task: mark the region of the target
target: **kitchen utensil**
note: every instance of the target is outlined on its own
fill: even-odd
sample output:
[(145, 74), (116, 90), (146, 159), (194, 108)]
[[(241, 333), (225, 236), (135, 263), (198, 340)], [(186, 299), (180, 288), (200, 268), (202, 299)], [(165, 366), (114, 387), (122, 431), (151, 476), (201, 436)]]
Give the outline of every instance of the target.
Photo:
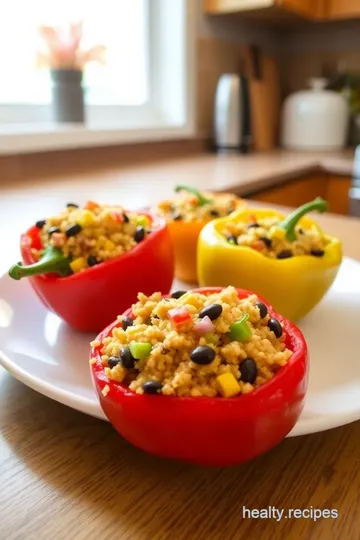
[(246, 150), (249, 144), (250, 133), (249, 128), (250, 123), (249, 118), (248, 91), (246, 78), (238, 74), (223, 74), (218, 81), (215, 98), (214, 123), (214, 130), (215, 148), (218, 150), (237, 151)]
[(254, 149), (258, 151), (266, 151), (274, 148), (276, 141), (276, 128), (278, 120), (279, 100), (279, 90), (277, 68), (274, 60), (264, 56), (259, 47), (253, 45), (245, 48), (244, 56), (245, 72), (249, 80), (249, 88), (251, 115), (251, 121)]

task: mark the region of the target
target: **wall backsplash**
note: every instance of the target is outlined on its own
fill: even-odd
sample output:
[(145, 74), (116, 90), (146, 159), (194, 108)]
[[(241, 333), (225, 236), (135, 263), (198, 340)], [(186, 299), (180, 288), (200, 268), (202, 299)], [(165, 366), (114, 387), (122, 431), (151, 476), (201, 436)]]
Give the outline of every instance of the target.
[(291, 32), (278, 35), (276, 39), (277, 53), (280, 68), (282, 93), (286, 95), (297, 90), (306, 88), (308, 79), (312, 77), (334, 74), (338, 70), (360, 73), (360, 21), (347, 21), (328, 24), (310, 24)]

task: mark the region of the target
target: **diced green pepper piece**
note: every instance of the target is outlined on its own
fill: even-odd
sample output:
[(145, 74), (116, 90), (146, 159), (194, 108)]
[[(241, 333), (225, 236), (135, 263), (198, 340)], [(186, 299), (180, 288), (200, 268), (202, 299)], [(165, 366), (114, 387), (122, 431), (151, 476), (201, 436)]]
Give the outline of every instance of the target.
[(233, 341), (237, 341), (242, 342), (250, 339), (252, 335), (252, 331), (247, 321), (249, 319), (249, 315), (245, 314), (240, 320), (230, 325), (230, 339)]
[(149, 225), (149, 221), (147, 217), (143, 215), (140, 215), (136, 216), (136, 224), (145, 228)]
[(150, 343), (135, 342), (131, 342), (129, 346), (132, 356), (137, 360), (139, 360), (148, 357), (152, 349), (152, 344)]

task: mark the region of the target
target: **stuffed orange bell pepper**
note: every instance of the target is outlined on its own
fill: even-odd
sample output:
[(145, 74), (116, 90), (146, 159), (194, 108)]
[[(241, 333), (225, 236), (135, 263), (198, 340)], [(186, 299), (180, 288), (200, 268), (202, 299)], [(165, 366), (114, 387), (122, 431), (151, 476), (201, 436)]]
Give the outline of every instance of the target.
[(154, 210), (155, 213), (165, 218), (167, 222), (171, 235), (174, 249), (175, 259), (175, 276), (179, 279), (189, 283), (193, 283), (197, 282), (196, 261), (197, 242), (200, 232), (206, 223), (216, 218), (225, 216), (245, 205), (244, 201), (233, 194), (223, 193), (216, 194), (207, 192), (202, 193), (192, 187), (184, 186), (177, 186), (174, 191), (183, 193), (177, 198), (160, 202)]
[(252, 290), (264, 297), (280, 312), (287, 318), (293, 321), (300, 319), (312, 310), (331, 286), (338, 272), (342, 258), (342, 248), (340, 240), (324, 233), (313, 220), (305, 216), (308, 212), (315, 211), (323, 212), (327, 210), (327, 203), (320, 198), (303, 205), (286, 217), (280, 213), (269, 209), (252, 209), (243, 211), (207, 224), (200, 234), (198, 246), (198, 277), (201, 286), (222, 286), (231, 285)]

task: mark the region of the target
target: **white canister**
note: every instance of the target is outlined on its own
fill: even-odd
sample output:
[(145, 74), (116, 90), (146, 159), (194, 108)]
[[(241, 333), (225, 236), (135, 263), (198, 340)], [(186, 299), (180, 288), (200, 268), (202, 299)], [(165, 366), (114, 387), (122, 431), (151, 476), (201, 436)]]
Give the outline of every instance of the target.
[(336, 92), (325, 89), (327, 83), (326, 79), (314, 78), (309, 81), (310, 90), (297, 92), (287, 97), (283, 104), (281, 124), (281, 143), (285, 148), (307, 150), (313, 149), (328, 150), (343, 148), (347, 142), (349, 122), (349, 108), (345, 97)]

